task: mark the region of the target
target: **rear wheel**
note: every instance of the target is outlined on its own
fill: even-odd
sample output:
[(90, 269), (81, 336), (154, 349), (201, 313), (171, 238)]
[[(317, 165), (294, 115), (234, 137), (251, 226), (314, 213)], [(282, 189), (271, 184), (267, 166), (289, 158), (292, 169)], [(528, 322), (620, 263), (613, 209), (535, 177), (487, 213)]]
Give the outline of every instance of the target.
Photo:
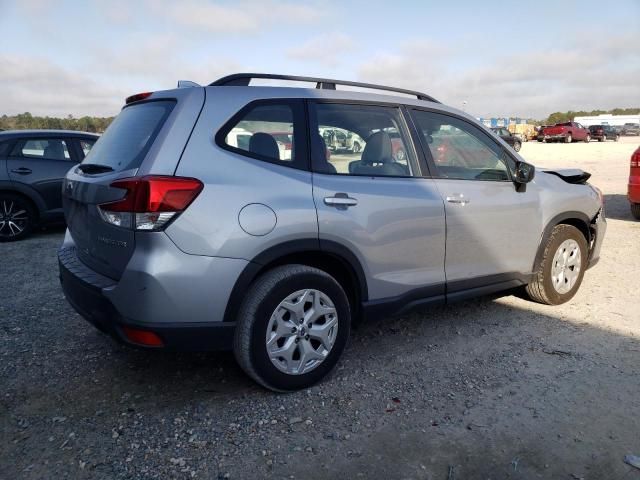
[(348, 300), (344, 291), (338, 282), (324, 271), (303, 265), (285, 265), (266, 272), (252, 285), (240, 309), (234, 341), (234, 354), (239, 364), (248, 375), (266, 388), (276, 391), (290, 391), (309, 387), (323, 378), (338, 362), (349, 336), (351, 319)]
[(640, 204), (636, 203), (631, 203), (630, 206), (631, 212), (635, 219), (640, 220)]
[(570, 134), (565, 137), (565, 143), (572, 143), (572, 135)]
[(526, 288), (527, 293), (531, 299), (540, 303), (555, 305), (567, 302), (575, 295), (581, 283), (587, 263), (588, 251), (587, 241), (582, 233), (576, 227), (564, 224), (555, 226), (544, 248), (543, 257), (538, 270), (534, 275), (534, 279)]
[(20, 240), (26, 237), (31, 231), (35, 223), (36, 214), (33, 208), (29, 202), (21, 196), (9, 193), (0, 193), (0, 242), (13, 241)]
[(513, 147), (516, 152), (519, 152), (521, 148), (521, 143), (519, 142), (515, 142)]

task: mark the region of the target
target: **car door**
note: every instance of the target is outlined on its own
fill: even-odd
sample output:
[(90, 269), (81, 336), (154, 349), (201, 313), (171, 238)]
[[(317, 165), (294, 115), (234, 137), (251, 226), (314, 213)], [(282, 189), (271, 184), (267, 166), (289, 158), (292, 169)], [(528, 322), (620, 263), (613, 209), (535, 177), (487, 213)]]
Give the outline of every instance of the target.
[(44, 201), (49, 212), (62, 214), (62, 199), (61, 195), (62, 181), (68, 170), (78, 162), (76, 151), (72, 146), (70, 139), (64, 137), (42, 136), (43, 137), (23, 138), (17, 141), (14, 146), (7, 162), (9, 177), (11, 181), (26, 184), (37, 191)]
[[(444, 297), (444, 270), (445, 226), (443, 201), (431, 178), (424, 178), (413, 149), (400, 108), (389, 106), (318, 102), (309, 103), (313, 176), (313, 194), (318, 216), (320, 247), (329, 249), (332, 244), (338, 244), (350, 250), (359, 260), (367, 279), (369, 300), (394, 297), (415, 299)], [(352, 135), (357, 135), (366, 141), (363, 151), (329, 151), (320, 132), (326, 132), (329, 127), (338, 128)], [(406, 153), (402, 161), (393, 158), (390, 132), (396, 131)]]
[(447, 235), (445, 269), (448, 294), (505, 282), (521, 282), (531, 271), (542, 230), (542, 221), (537, 190), (534, 184), (528, 184), (526, 190), (517, 191), (511, 177), (516, 161), (491, 135), (461, 117), (425, 110), (412, 110), (411, 114), (433, 172), (435, 182), (445, 201)]

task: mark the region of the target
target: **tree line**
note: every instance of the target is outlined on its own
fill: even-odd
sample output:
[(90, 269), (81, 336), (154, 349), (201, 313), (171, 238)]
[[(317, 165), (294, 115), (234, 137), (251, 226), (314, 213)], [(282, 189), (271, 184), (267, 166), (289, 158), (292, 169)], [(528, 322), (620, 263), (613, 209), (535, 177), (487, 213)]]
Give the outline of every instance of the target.
[[(97, 133), (103, 133), (112, 121), (114, 117), (103, 117), (85, 116), (78, 118), (68, 115), (66, 118), (33, 116), (28, 112), (11, 116), (3, 115), (0, 118), (0, 130), (27, 129), (53, 129), (76, 130)], [(543, 124), (548, 125), (571, 121), (577, 116), (594, 116), (602, 114), (625, 115), (636, 115), (640, 114), (640, 108), (615, 108), (610, 110), (575, 111), (559, 112), (555, 112), (550, 115), (544, 120), (534, 121), (533, 123), (539, 125)]]
[(575, 111), (559, 112), (554, 112), (545, 120), (535, 122), (539, 124), (552, 125), (558, 123), (573, 121), (574, 118), (578, 116), (596, 116), (602, 114), (625, 115), (640, 115), (640, 108), (615, 108), (610, 110)]
[(11, 116), (3, 115), (0, 119), (0, 129), (4, 130), (25, 129), (53, 129), (76, 130), (97, 133), (103, 133), (112, 121), (114, 117), (101, 117), (85, 116), (78, 118), (68, 115), (66, 118), (33, 116), (28, 112)]

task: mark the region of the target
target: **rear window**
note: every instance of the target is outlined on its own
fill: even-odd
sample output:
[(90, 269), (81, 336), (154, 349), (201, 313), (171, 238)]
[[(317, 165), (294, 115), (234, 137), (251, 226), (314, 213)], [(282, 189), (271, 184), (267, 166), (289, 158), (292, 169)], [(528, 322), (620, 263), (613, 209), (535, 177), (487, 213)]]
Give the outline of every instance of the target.
[(174, 106), (175, 101), (153, 101), (125, 107), (91, 149), (82, 163), (88, 163), (109, 166), (115, 171), (121, 171), (139, 167), (152, 144)]

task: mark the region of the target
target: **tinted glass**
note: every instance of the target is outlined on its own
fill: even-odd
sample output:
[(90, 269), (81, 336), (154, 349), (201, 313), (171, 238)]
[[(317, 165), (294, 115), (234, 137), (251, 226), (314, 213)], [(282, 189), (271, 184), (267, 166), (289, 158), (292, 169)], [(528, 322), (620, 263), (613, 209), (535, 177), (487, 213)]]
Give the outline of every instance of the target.
[(110, 125), (105, 132), (90, 150), (83, 163), (89, 163), (110, 166), (115, 172), (139, 167), (174, 105), (174, 101), (154, 101), (125, 107)]
[(314, 171), (322, 173), (333, 173), (349, 175), (380, 176), (414, 176), (417, 170), (407, 137), (403, 129), (399, 110), (393, 107), (335, 104), (317, 104), (312, 109), (312, 124), (315, 131), (311, 135), (312, 154)]
[(438, 177), (471, 180), (484, 180), (503, 181), (510, 180), (507, 166), (504, 161), (502, 148), (477, 127), (457, 118), (435, 113), (422, 111), (413, 111), (412, 115), (417, 126), (436, 166)]
[(234, 124), (225, 137), (225, 144), (233, 149), (248, 153), (258, 158), (276, 162), (291, 163), (295, 161), (294, 136), (295, 132), (294, 125), (294, 113), (291, 105), (283, 104), (267, 104), (256, 106), (245, 113)]
[(79, 142), (82, 150), (83, 152), (83, 156), (86, 157), (89, 152), (92, 148), (96, 141), (92, 140), (80, 140)]
[(53, 160), (70, 160), (70, 156), (67, 144), (63, 139), (29, 139), (22, 143), (17, 144), (12, 155), (30, 158), (39, 158)]

